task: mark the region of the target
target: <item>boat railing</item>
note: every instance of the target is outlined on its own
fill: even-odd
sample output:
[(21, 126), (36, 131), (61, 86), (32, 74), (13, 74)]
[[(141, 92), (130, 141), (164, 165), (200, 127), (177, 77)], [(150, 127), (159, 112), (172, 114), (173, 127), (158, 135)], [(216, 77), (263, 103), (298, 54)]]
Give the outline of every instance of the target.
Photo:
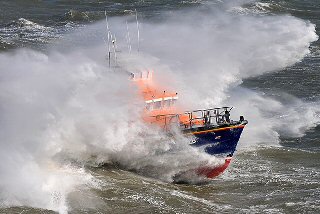
[(187, 111), (181, 114), (167, 114), (152, 116), (155, 120), (155, 122), (161, 124), (166, 131), (172, 128), (173, 125), (179, 125), (181, 129), (189, 129), (203, 127), (213, 126), (217, 126), (234, 123), (230, 118), (230, 112), (233, 107), (222, 107), (220, 108), (201, 109), (192, 111)]

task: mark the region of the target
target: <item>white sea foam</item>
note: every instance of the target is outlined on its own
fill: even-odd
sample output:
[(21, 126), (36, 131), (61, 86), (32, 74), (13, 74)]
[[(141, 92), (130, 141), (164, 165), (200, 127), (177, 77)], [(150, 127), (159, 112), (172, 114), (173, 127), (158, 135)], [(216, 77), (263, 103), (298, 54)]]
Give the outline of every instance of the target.
[[(317, 125), (320, 121), (318, 108), (320, 103), (307, 103), (291, 96), (290, 102), (276, 100), (261, 93), (246, 89), (240, 86), (244, 78), (262, 75), (268, 72), (272, 72), (297, 63), (310, 53), (309, 48), (310, 43), (318, 39), (315, 30), (315, 25), (291, 16), (264, 16), (260, 17), (232, 15), (213, 11), (212, 14), (200, 14), (197, 20), (192, 12), (188, 17), (184, 16), (183, 20), (175, 16), (170, 21), (155, 28), (151, 25), (144, 25), (145, 37), (145, 50), (160, 59), (162, 63), (166, 63), (170, 69), (161, 72), (174, 78), (176, 87), (189, 109), (229, 105), (236, 106), (233, 112), (236, 117), (243, 115), (249, 120), (249, 124), (245, 130), (244, 135), (241, 141), (251, 146), (263, 143), (277, 144), (281, 133), (290, 136), (301, 136), (308, 129)], [(161, 46), (157, 44), (166, 44)]]
[(13, 53), (4, 53), (0, 55), (1, 79), (0, 89), (1, 109), (1, 134), (0, 169), (1, 174), (0, 189), (0, 198), (2, 206), (30, 206), (54, 210), (65, 214), (68, 210), (67, 195), (76, 189), (95, 188), (97, 181), (81, 167), (91, 165), (96, 166), (107, 163), (117, 164), (126, 169), (134, 170), (140, 173), (171, 182), (175, 174), (184, 171), (207, 165), (213, 166), (222, 163), (217, 159), (188, 146), (189, 140), (181, 135), (177, 134), (174, 139), (169, 138), (158, 129), (148, 126), (140, 121), (140, 115), (143, 108), (143, 103), (138, 97), (134, 87), (128, 82), (128, 76), (105, 71), (105, 63), (98, 60), (94, 61), (90, 58), (101, 52), (93, 49), (86, 49), (87, 53), (80, 53), (81, 48), (74, 51), (62, 54), (57, 52), (53, 52), (47, 55), (31, 50), (17, 50)]

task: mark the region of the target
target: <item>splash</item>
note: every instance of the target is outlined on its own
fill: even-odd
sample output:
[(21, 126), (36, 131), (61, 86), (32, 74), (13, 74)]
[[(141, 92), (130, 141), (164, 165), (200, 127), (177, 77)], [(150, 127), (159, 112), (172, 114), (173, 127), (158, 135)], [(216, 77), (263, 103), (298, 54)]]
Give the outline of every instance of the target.
[(68, 162), (57, 162), (51, 157), (55, 154), (55, 150), (48, 150), (50, 146), (48, 131), (60, 118), (63, 106), (77, 89), (82, 84), (87, 80), (95, 77), (90, 76), (90, 69), (94, 67), (95, 63), (90, 67), (87, 62), (72, 68), (66, 64), (72, 61), (69, 56), (68, 60), (59, 54), (49, 56), (30, 50), (18, 50), (14, 53), (4, 53), (0, 55), (1, 75), (1, 160), (0, 166), (1, 176), (0, 187), (1, 191), (0, 198), (2, 206), (28, 206), (44, 208), (65, 213), (68, 207), (66, 199), (68, 193), (81, 185), (93, 187), (95, 182), (91, 175), (87, 174), (80, 168), (75, 168)]
[(1, 175), (0, 188), (0, 200), (1, 206), (28, 206), (42, 208), (67, 213), (69, 209), (68, 200), (68, 195), (76, 190), (81, 191), (93, 188), (99, 188), (99, 181), (84, 169), (88, 166), (99, 166), (103, 164), (116, 164), (126, 169), (170, 182), (177, 173), (208, 164), (212, 165), (219, 164), (220, 160), (200, 152), (188, 146), (189, 140), (177, 133), (175, 139), (169, 138), (156, 127), (150, 127), (140, 121), (140, 117), (143, 107), (143, 103), (134, 87), (128, 82), (128, 76), (113, 72), (107, 71), (105, 62), (98, 57), (104, 48), (93, 47), (81, 53), (78, 48), (67, 53), (53, 51), (48, 54), (26, 49), (20, 49), (10, 53), (4, 53), (0, 55), (1, 80), (0, 88), (1, 112), (1, 135), (0, 168)]
[(311, 103), (304, 102), (289, 95), (285, 95), (280, 99), (275, 99), (267, 96), (262, 93), (243, 88), (241, 84), (243, 79), (257, 76), (276, 71), (299, 62), (310, 53), (309, 48), (310, 44), (318, 39), (315, 30), (315, 26), (309, 22), (290, 16), (257, 16), (233, 14), (227, 7), (225, 12), (209, 9), (196, 12), (190, 12), (188, 16), (173, 15), (166, 23), (158, 25), (156, 29), (152, 24), (144, 24), (144, 50), (160, 59), (161, 63), (168, 65), (169, 69), (162, 72), (176, 80), (175, 84), (189, 109), (217, 106), (226, 106), (231, 105), (235, 106), (234, 115), (245, 115), (250, 123), (246, 128), (245, 137), (239, 142), (245, 142), (250, 147), (260, 144), (278, 144), (280, 134), (293, 137), (302, 136), (306, 130), (319, 124), (319, 102)]

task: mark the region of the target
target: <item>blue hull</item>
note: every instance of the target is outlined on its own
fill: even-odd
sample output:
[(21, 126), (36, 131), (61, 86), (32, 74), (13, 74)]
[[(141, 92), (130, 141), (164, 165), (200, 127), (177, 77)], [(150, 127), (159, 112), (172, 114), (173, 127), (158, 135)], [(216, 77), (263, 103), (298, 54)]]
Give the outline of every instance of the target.
[(235, 151), (242, 132), (244, 127), (244, 125), (238, 125), (234, 126), (230, 126), (228, 127), (208, 129), (203, 131), (199, 131), (191, 132), (195, 137), (195, 143), (192, 144), (192, 146), (199, 147), (203, 147), (206, 153), (217, 156), (227, 156), (232, 157)]

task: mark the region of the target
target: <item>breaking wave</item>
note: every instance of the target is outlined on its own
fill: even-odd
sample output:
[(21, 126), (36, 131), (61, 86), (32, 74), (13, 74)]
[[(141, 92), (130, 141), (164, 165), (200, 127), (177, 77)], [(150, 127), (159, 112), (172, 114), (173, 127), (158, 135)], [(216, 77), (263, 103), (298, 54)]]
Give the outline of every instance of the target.
[(78, 189), (99, 188), (99, 181), (85, 171), (84, 166), (98, 166), (106, 164), (118, 165), (126, 169), (170, 182), (177, 173), (182, 172), (202, 166), (220, 164), (221, 160), (214, 158), (186, 145), (190, 140), (178, 134), (173, 139), (168, 137), (156, 128), (147, 126), (140, 121), (140, 113), (143, 108), (143, 104), (128, 81), (128, 77), (111, 72), (106, 72), (105, 63), (90, 58), (102, 53), (93, 49), (82, 52), (77, 49), (69, 53), (52, 52), (48, 55), (25, 49), (20, 49), (12, 53), (4, 53), (0, 55), (1, 84), (0, 89), (1, 111), (0, 134), (1, 138), (0, 165), (1, 178), (0, 187), (1, 192), (0, 199), (1, 206), (30, 206), (48, 209), (64, 213), (68, 211), (67, 195)]
[[(282, 94), (280, 99), (275, 99), (259, 92), (244, 88), (241, 84), (243, 79), (257, 76), (276, 71), (299, 62), (310, 53), (309, 47), (312, 42), (316, 41), (318, 37), (315, 32), (315, 26), (308, 21), (304, 21), (291, 16), (256, 16), (230, 15), (226, 13), (219, 13), (215, 15), (207, 14), (212, 19), (192, 19), (175, 17), (170, 21), (155, 28), (150, 25), (144, 25), (147, 36), (144, 42), (147, 51), (160, 59), (162, 63), (169, 65), (169, 69), (165, 70), (165, 75), (171, 75), (176, 81), (175, 83), (185, 100), (190, 109), (217, 106), (235, 105), (234, 115), (245, 115), (249, 122), (243, 137), (240, 142), (245, 142), (250, 146), (262, 143), (278, 144), (280, 135), (302, 136), (306, 129), (316, 126), (320, 122), (319, 113), (319, 102), (305, 102), (289, 95)], [(165, 44), (160, 47), (156, 44)], [(154, 39), (158, 43), (152, 43)], [(249, 139), (245, 136), (251, 135)]]
[(254, 2), (253, 3), (249, 3), (244, 5), (239, 6), (239, 5), (232, 7), (227, 11), (231, 12), (246, 15), (250, 14), (253, 15), (263, 15), (272, 14), (280, 11), (283, 10), (282, 6), (276, 3), (272, 2), (273, 3)]
[(37, 46), (45, 46), (41, 49), (45, 49), (47, 44), (57, 39), (61, 38), (63, 34), (71, 31), (77, 27), (81, 27), (81, 25), (70, 22), (65, 23), (65, 25), (48, 27), (31, 21), (24, 18), (19, 18), (19, 19), (11, 22), (1, 27), (0, 28), (0, 45), (5, 49), (12, 47), (28, 47), (32, 45)]
[(30, 29), (28, 30), (39, 29), (51, 29), (48, 27), (46, 27), (38, 24), (29, 20), (23, 18), (19, 18), (17, 21), (13, 21), (10, 23), (6, 25), (6, 27), (21, 28)]

